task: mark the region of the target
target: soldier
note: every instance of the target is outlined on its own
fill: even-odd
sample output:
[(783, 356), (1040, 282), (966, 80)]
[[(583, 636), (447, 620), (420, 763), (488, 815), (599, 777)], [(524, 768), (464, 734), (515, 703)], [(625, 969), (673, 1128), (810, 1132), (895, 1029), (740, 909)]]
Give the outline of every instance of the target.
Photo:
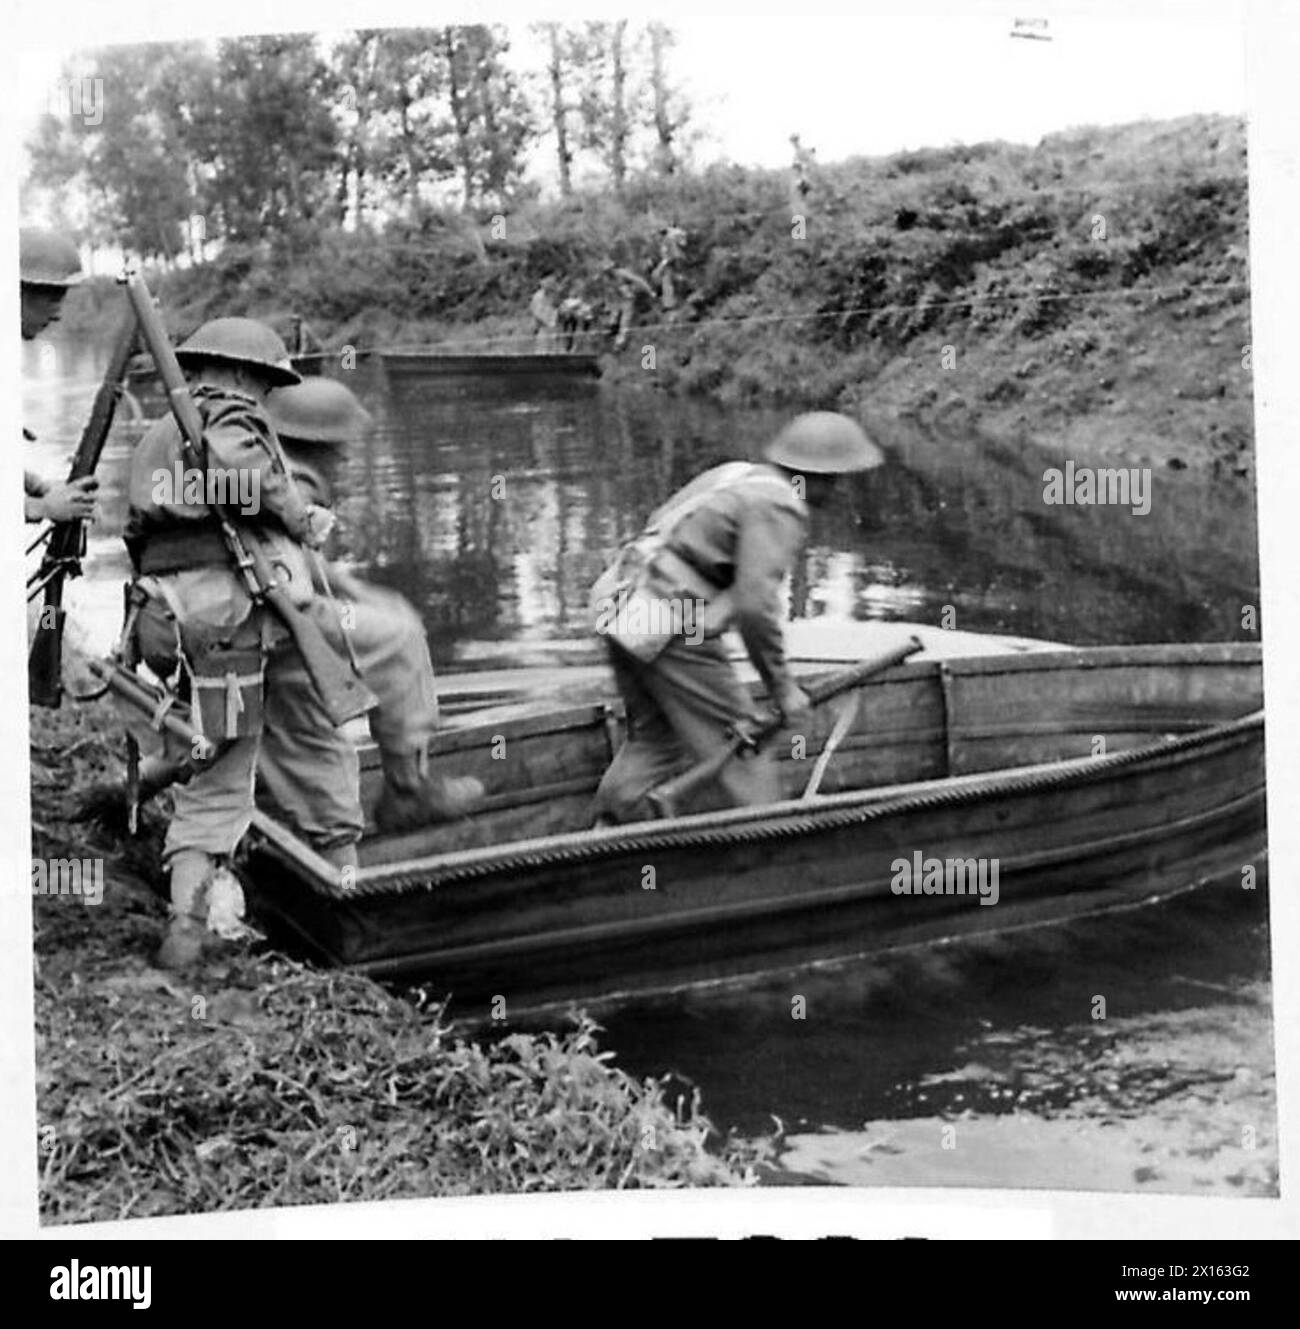
[[(380, 753), (386, 783), (374, 817), (382, 830), (397, 831), (466, 814), (482, 800), (483, 786), (475, 778), (445, 778), (428, 772), (428, 745), (439, 719), (436, 686), (424, 627), (414, 608), (398, 593), (367, 583), (331, 563), (327, 579), (344, 604), (342, 626), (326, 632), (331, 642), (347, 631), (365, 682), (380, 702), (369, 716), (371, 733)], [(371, 423), (371, 416), (347, 386), (327, 378), (316, 378), (271, 392), (266, 405), (294, 480), (305, 499), (328, 509), (333, 507), (336, 470), (344, 449), (361, 441)], [(272, 800), (297, 820), (296, 805), (303, 787), (300, 766), (312, 754), (301, 750), (295, 732), (267, 730), (260, 768), (263, 785)]]
[(661, 306), (666, 311), (674, 311), (678, 304), (674, 279), (674, 268), (682, 260), (687, 233), (681, 228), (673, 224), (662, 229), (660, 237), (660, 257), (652, 275), (661, 283)]
[[(799, 416), (768, 445), (762, 463), (730, 462), (705, 472), (658, 508), (639, 538), (627, 545), (592, 590), (596, 631), (604, 637), (627, 715), (628, 737), (600, 783), (594, 806), (595, 825), (643, 819), (651, 814), (645, 796), (689, 760), (702, 761), (753, 721), (748, 693), (729, 661), (720, 635), (732, 626), (738, 630), (772, 700), (788, 725), (807, 720), (807, 698), (787, 671), (779, 590), (804, 541), (810, 509), (826, 504), (839, 474), (879, 466), (884, 456), (853, 421), (841, 415), (819, 412)], [(725, 766), (717, 781), (728, 804), (738, 806), (775, 801), (779, 796), (777, 773), (770, 755), (751, 749)]]
[(537, 353), (550, 354), (556, 350), (558, 319), (558, 311), (555, 301), (558, 283), (552, 274), (542, 279), (530, 302), (530, 311), (533, 322), (534, 349)]
[(814, 151), (804, 147), (798, 134), (791, 134), (790, 139), (794, 156), (792, 167), (792, 191), (791, 198), (792, 210), (796, 212), (802, 211), (812, 187), (812, 172), (814, 165)]
[(614, 316), (610, 323), (609, 332), (613, 340), (613, 349), (617, 351), (625, 347), (635, 322), (638, 300), (647, 299), (652, 304), (657, 297), (652, 286), (636, 272), (607, 260), (602, 267), (602, 277), (614, 283), (617, 290)]
[[(73, 242), (54, 232), (35, 228), (21, 228), (20, 233), (20, 282), (21, 334), (24, 341), (32, 340), (58, 319), (62, 302), (70, 287), (82, 280), (80, 258)], [(46, 481), (31, 472), (24, 472), (25, 505), (24, 510), (26, 522), (38, 522), (46, 519), (57, 522), (94, 517), (98, 481), (92, 476), (71, 483)], [(25, 440), (34, 441), (36, 437), (24, 429)]]
[[(173, 792), (173, 815), (163, 847), (169, 873), (172, 915), (158, 963), (182, 968), (201, 957), (221, 897), (228, 917), (243, 910), (228, 903), (234, 879), (225, 866), (251, 822), (255, 769), (263, 732), (292, 732), (299, 749), (312, 757), (299, 765), (298, 828), (327, 859), (342, 868), (356, 863), (356, 843), (363, 829), (357, 753), (349, 740), (331, 724), (291, 635), (272, 611), (251, 599), (205, 497), (220, 501), (213, 488), (184, 473), (179, 429), (170, 416), (157, 422), (135, 448), (130, 470), (127, 542), (136, 572), (123, 640), (129, 659), (139, 659), (186, 695), (196, 727), (217, 747), (217, 756)], [(246, 541), (258, 543), (295, 604), (324, 624), (334, 612), (316, 596), (307, 551), (321, 546), (333, 521), (329, 513), (304, 499), (289, 474), (262, 405), (271, 387), (299, 382), (280, 339), (268, 327), (247, 318), (220, 318), (205, 324), (177, 350), (203, 416), (210, 477), (220, 472), (247, 500), (239, 524)]]
[(579, 344), (579, 340), (590, 328), (593, 317), (593, 309), (581, 296), (574, 294), (565, 298), (559, 305), (557, 322), (562, 351), (571, 352), (576, 350)]

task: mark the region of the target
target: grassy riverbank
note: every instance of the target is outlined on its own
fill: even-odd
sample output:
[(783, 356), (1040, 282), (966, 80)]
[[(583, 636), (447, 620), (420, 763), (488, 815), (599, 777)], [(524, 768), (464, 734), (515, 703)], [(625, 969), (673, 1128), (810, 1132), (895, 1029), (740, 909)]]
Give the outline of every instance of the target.
[[(158, 284), (179, 332), (217, 314), (303, 315), (333, 348), (445, 343), (460, 348), (529, 349), (528, 297), (547, 273), (599, 295), (601, 264), (610, 260), (651, 276), (662, 226), (675, 223), (687, 232), (674, 311), (643, 299), (628, 347), (607, 355), (607, 374), (734, 402), (766, 400), (962, 424), (1003, 439), (1063, 441), (1082, 458), (1120, 453), (1245, 471), (1251, 448), (1245, 125), (1233, 118), (1202, 117), (1055, 133), (1033, 148), (992, 142), (820, 166), (796, 226), (786, 173), (724, 166), (669, 181), (633, 181), (623, 196), (589, 195), (477, 219), (435, 212), (376, 234), (322, 232), (298, 240), (291, 252), (231, 247), (204, 267), (161, 275)], [(98, 282), (68, 305), (70, 331), (103, 327), (112, 286)]]
[(155, 812), (137, 843), (76, 815), (89, 788), (120, 775), (116, 721), (104, 702), (51, 712), (32, 710), (34, 858), (100, 858), (104, 864), (104, 900), (95, 906), (72, 896), (35, 897), (38, 1137), (41, 1215), (46, 1223), (68, 1223), (306, 1203), (551, 1190), (744, 1184), (748, 1170), (689, 1103), (668, 1107), (659, 1082), (634, 1079), (610, 1066), (589, 1020), (553, 1036), (511, 1032), (474, 1042), (447, 1025), (437, 1005), (396, 996), (366, 979), (311, 969), (274, 954), (230, 953), (183, 980), (151, 965), (166, 911), (155, 890), (160, 823)]

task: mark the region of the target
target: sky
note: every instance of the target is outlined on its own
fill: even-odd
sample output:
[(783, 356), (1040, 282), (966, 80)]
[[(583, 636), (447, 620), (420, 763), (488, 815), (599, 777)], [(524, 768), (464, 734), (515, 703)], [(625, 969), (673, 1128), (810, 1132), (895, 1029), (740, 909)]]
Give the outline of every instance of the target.
[[(661, 0), (652, 13), (631, 16), (634, 25), (662, 16), (678, 34), (670, 68), (689, 96), (704, 134), (697, 158), (781, 167), (791, 161), (790, 134), (799, 133), (821, 161), (995, 138), (1030, 143), (1057, 129), (1205, 112), (1244, 113), (1246, 106), (1244, 22), (1237, 5), (1158, 7), (1096, 3), (1080, 9), (1039, 3), (968, 4), (951, 11), (923, 7), (904, 16), (859, 5), (868, 12), (769, 16), (700, 13), (701, 5), (673, 14), (674, 0)], [(47, 104), (69, 51), (61, 34), (75, 29), (83, 46), (110, 35), (195, 36), (213, 27), (209, 19), (181, 27), (174, 9), (142, 27), (129, 21), (99, 32), (91, 14), (81, 27), (20, 27), (21, 41), (33, 48), (19, 61), (12, 102), (20, 135), (25, 137)], [(384, 4), (361, 17), (351, 7), (324, 0), (311, 6), (277, 5), (275, 27), (337, 30), (386, 18)], [(544, 54), (525, 22), (508, 19), (516, 64), (541, 69)], [(219, 30), (268, 30), (266, 17), (237, 2), (226, 6)], [(1010, 36), (1018, 18), (1046, 18), (1050, 42)], [(396, 9), (410, 22), (435, 23), (452, 17), (424, 4)], [(547, 143), (535, 155), (533, 174), (544, 181), (551, 175)], [(122, 11), (128, 18), (148, 12), (148, 5), (131, 4)]]

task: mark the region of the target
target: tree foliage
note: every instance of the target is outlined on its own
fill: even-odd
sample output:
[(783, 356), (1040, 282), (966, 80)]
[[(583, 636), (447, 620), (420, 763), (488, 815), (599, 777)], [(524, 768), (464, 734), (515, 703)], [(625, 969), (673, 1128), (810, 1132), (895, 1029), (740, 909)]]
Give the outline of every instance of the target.
[(202, 259), (211, 240), (286, 246), (330, 226), (367, 227), (420, 219), (431, 207), (454, 206), (472, 215), (500, 209), (533, 190), (524, 179), (531, 152), (545, 132), (555, 138), (562, 194), (571, 192), (569, 166), (577, 152), (622, 191), (632, 173), (647, 168), (669, 175), (678, 161), (673, 141), (685, 118), (684, 105), (664, 71), (672, 35), (661, 24), (635, 31), (626, 21), (540, 26), (547, 50), (545, 71), (521, 71), (513, 62), (508, 32), (500, 25), (474, 24), (401, 30), (359, 29), (327, 43), (310, 33), (227, 39), (216, 44), (168, 43), (91, 51), (77, 62), (76, 79), (98, 80), (103, 90), (103, 116), (48, 113), (27, 144), (31, 160), (24, 196), (84, 239), (169, 263), (183, 253)]

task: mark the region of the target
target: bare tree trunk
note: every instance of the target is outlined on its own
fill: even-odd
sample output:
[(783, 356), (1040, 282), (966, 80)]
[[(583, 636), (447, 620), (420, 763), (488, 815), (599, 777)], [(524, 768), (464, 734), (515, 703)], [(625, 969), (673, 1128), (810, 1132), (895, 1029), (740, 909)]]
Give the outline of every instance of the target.
[(369, 160), (367, 134), (372, 110), (377, 68), (383, 40), (383, 33), (374, 33), (367, 43), (364, 56), (360, 64), (364, 72), (364, 81), (359, 78), (355, 88), (357, 103), (357, 121), (353, 146), (352, 167), (355, 180), (355, 222), (358, 229), (364, 227)]
[(664, 67), (664, 54), (668, 39), (668, 32), (662, 23), (651, 23), (648, 28), (652, 59), (652, 70), (653, 118), (658, 141), (657, 162), (660, 172), (664, 175), (672, 175), (676, 168), (676, 159), (672, 144), (675, 130), (668, 110), (668, 92)]
[(418, 211), (418, 171), (414, 146), (414, 134), (409, 117), (410, 99), (403, 95), (401, 106), (401, 127), (407, 166), (407, 175), (406, 188), (411, 218), (416, 218)]
[(354, 143), (341, 156), (338, 182), (334, 198), (336, 221), (339, 226), (345, 227), (347, 222), (349, 186), (350, 177), (354, 174), (353, 164), (356, 154), (356, 148)]
[(464, 191), (463, 210), (469, 211), (474, 198), (473, 156), (469, 138), (471, 125), (470, 116), (466, 106), (466, 90), (460, 85), (454, 29), (448, 28), (444, 32), (449, 76), (449, 102), (457, 139), (457, 154), (460, 160)]
[(611, 151), (610, 162), (616, 191), (622, 192), (626, 175), (626, 146), (629, 132), (626, 102), (626, 68), (624, 62), (624, 42), (627, 23), (625, 19), (614, 23), (611, 40), (612, 77), (611, 135)]
[(548, 67), (552, 96), (552, 120), (556, 135), (561, 195), (566, 199), (572, 194), (571, 170), (572, 154), (569, 147), (567, 118), (568, 112), (564, 97), (563, 67), (558, 25), (550, 22), (546, 26), (550, 48), (550, 57)]

